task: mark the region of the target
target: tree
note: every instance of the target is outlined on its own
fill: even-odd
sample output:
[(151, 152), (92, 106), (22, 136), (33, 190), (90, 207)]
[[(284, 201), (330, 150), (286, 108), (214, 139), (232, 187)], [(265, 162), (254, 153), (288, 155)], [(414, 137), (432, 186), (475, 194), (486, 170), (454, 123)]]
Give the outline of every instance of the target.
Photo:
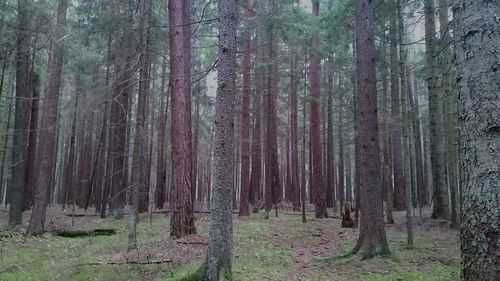
[(289, 100), (290, 106), (290, 115), (289, 119), (290, 123), (290, 171), (292, 194), (292, 203), (294, 211), (298, 211), (300, 206), (300, 192), (299, 171), (298, 148), (298, 127), (297, 122), (298, 118), (297, 93), (296, 64), (296, 56), (292, 55), (291, 61), (290, 84)]
[[(242, 63), (243, 81), (242, 113), (241, 122), (241, 182), (240, 205), (239, 216), (249, 216), (249, 208), (250, 170), (250, 46), (250, 33), (247, 26), (243, 33), (243, 65)], [(250, 1), (246, 0), (245, 5), (245, 10), (243, 16), (246, 21), (251, 15)]]
[(500, 160), (497, 153), (499, 148), (498, 140), (500, 136), (500, 114), (498, 106), (500, 102), (500, 85), (498, 81), (498, 44), (500, 37), (500, 23), (496, 17), (498, 9), (492, 8), (496, 5), (489, 1), (479, 0), (465, 0), (456, 2), (454, 13), (455, 17), (455, 40), (458, 76), (460, 141), (461, 170), (463, 183), (462, 192), (463, 205), (461, 219), (462, 226), (460, 232), (462, 256), (462, 272), (461, 279), (465, 281), (482, 280), (500, 280), (498, 253), (500, 248)]
[(444, 158), (443, 123), (441, 111), (443, 107), (442, 94), (441, 90), (438, 86), (438, 74), (437, 53), (435, 36), (436, 30), (435, 23), (434, 0), (424, 0), (425, 28), (427, 86), (428, 90), (429, 111), (430, 147), (432, 172), (433, 192), (433, 205), (432, 218), (436, 219), (440, 218), (449, 219), (448, 192), (445, 177), (445, 163)]
[(132, 206), (129, 224), (129, 233), (128, 250), (136, 249), (136, 226), (139, 220), (138, 213), (143, 211), (147, 211), (148, 207), (148, 202), (149, 186), (147, 183), (150, 176), (147, 167), (149, 155), (148, 150), (147, 113), (148, 108), (149, 80), (149, 22), (150, 4), (148, 0), (141, 0), (139, 4), (140, 20), (140, 49), (141, 51), (139, 65), (140, 78), (139, 82), (138, 105), (135, 127), (136, 132), (133, 153), (133, 166), (131, 198)]
[(32, 214), (29, 226), (26, 232), (31, 235), (36, 235), (44, 233), (44, 226), (47, 202), (47, 191), (50, 187), (54, 167), (53, 158), (55, 151), (55, 139), (57, 127), (57, 118), (59, 98), (59, 92), (61, 84), (63, 57), (63, 39), (65, 35), (65, 31), (67, 7), (67, 0), (58, 0), (55, 32), (51, 44), (48, 66), (49, 67), (46, 81), (47, 85), (46, 87), (47, 91), (44, 97), (45, 101), (43, 105), (41, 125), (44, 129), (40, 131), (40, 136), (39, 164), (36, 189)]
[(235, 82), (236, 74), (236, 39), (237, 19), (236, 12), (237, 2), (232, 0), (219, 0), (219, 46), (218, 85), (216, 101), (214, 152), (213, 195), (209, 240), (206, 263), (202, 273), (202, 280), (219, 281), (222, 271), (226, 280), (232, 280), (232, 249), (233, 243), (232, 226), (231, 200), (233, 185), (232, 174), (227, 172), (233, 170), (234, 136), (234, 108), (236, 87)]
[[(316, 194), (314, 195), (315, 201), (315, 214), (316, 218), (323, 218), (328, 217), (326, 202), (326, 195), (323, 184), (322, 150), (320, 122), (319, 102), (320, 96), (319, 73), (319, 64), (320, 60), (318, 46), (319, 48), (319, 38), (317, 33), (313, 33), (311, 44), (311, 62), (310, 66), (311, 92), (311, 137), (312, 159), (312, 185), (311, 190)], [(318, 17), (319, 15), (319, 0), (312, 0), (313, 12), (313, 16)]]
[(12, 163), (16, 163), (12, 169), (12, 186), (10, 190), (10, 201), (9, 224), (13, 226), (22, 223), (22, 212), (24, 205), (24, 192), (25, 172), (27, 153), (29, 138), (30, 106), (31, 94), (29, 73), (31, 62), (30, 58), (31, 36), (29, 27), (31, 18), (31, 0), (19, 0), (18, 5), (17, 24), (18, 28), (17, 37), (16, 64), (16, 95), (14, 125), (14, 131), (13, 144), (17, 147), (12, 150)]
[(392, 156), (393, 176), (394, 204), (393, 206), (396, 211), (401, 211), (405, 209), (405, 177), (403, 167), (402, 133), (401, 128), (400, 88), (400, 78), (401, 74), (399, 69), (398, 48), (398, 29), (396, 20), (397, 16), (396, 9), (393, 9), (390, 19), (390, 57), (391, 79), (390, 93), (391, 95), (391, 116), (392, 114), (391, 139)]
[(173, 180), (171, 190), (171, 217), (170, 224), (172, 237), (179, 238), (187, 234), (197, 233), (194, 223), (193, 204), (191, 197), (192, 171), (191, 138), (191, 106), (187, 107), (188, 101), (188, 89), (186, 85), (189, 83), (186, 76), (187, 61), (185, 59), (185, 41), (184, 37), (186, 34), (183, 30), (184, 21), (182, 12), (184, 8), (182, 0), (169, 0), (168, 5), (169, 20), (170, 60), (170, 79), (169, 83), (171, 96), (171, 136), (172, 150)]
[(357, 187), (361, 197), (361, 205), (360, 232), (357, 243), (352, 253), (356, 253), (361, 250), (364, 257), (389, 254), (389, 250), (385, 232), (383, 215), (382, 190), (380, 184), (380, 162), (378, 135), (377, 107), (375, 61), (375, 53), (373, 23), (373, 13), (372, 0), (356, 0), (356, 53), (357, 57), (356, 118), (356, 135), (355, 139), (356, 155), (359, 159), (356, 168)]

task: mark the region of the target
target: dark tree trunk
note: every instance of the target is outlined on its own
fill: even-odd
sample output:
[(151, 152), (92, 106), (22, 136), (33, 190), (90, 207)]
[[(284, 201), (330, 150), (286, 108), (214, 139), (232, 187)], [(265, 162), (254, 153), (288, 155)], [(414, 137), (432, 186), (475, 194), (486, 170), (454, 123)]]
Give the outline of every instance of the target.
[(29, 134), (28, 151), (26, 163), (25, 179), (24, 194), (24, 210), (30, 209), (33, 203), (33, 192), (36, 185), (37, 150), (38, 126), (39, 113), (40, 89), (40, 80), (38, 75), (32, 68), (31, 73), (31, 90), (32, 94), (31, 99), (31, 110)]
[(353, 254), (361, 250), (364, 257), (370, 257), (378, 255), (388, 254), (389, 250), (385, 232), (385, 227), (383, 213), (383, 197), (380, 182), (380, 173), (379, 164), (380, 160), (378, 136), (377, 106), (374, 39), (373, 22), (373, 8), (370, 0), (357, 0), (356, 5), (356, 44), (357, 66), (356, 111), (356, 135), (355, 140), (356, 154), (359, 158), (356, 167), (356, 175), (361, 198), (361, 217), (360, 232), (357, 244), (353, 250)]
[(30, 55), (31, 37), (29, 28), (30, 26), (31, 14), (30, 9), (31, 0), (18, 0), (17, 24), (18, 28), (16, 44), (17, 48), (16, 55), (16, 94), (14, 124), (14, 130), (12, 154), (12, 163), (16, 163), (12, 168), (11, 183), (11, 187), (9, 191), (10, 196), (9, 225), (14, 226), (22, 223), (22, 212), (24, 205), (24, 195), (27, 149), (29, 140), (30, 108), (31, 103), (30, 78)]
[(327, 203), (328, 207), (333, 207), (335, 211), (337, 209), (336, 200), (335, 172), (334, 142), (333, 135), (333, 97), (334, 93), (333, 88), (333, 74), (328, 75), (328, 87), (327, 110), (327, 143), (327, 163), (326, 167), (327, 171), (327, 196)]
[(338, 193), (337, 197), (340, 203), (340, 211), (341, 215), (344, 211), (345, 191), (344, 163), (344, 157), (345, 159), (344, 150), (344, 143), (343, 139), (344, 133), (343, 119), (344, 105), (344, 95), (343, 91), (339, 88), (339, 97), (338, 101), (339, 111), (338, 115), (339, 117), (339, 122), (338, 127), (339, 125), (338, 144), (338, 190), (337, 188)]
[(454, 13), (455, 27), (454, 31), (457, 60), (459, 109), (460, 147), (460, 153), (463, 188), (463, 204), (460, 235), (462, 255), (462, 271), (461, 280), (465, 281), (486, 280), (500, 280), (499, 260), (500, 246), (500, 160), (498, 156), (500, 132), (500, 116), (499, 112), (500, 96), (498, 49), (500, 25), (498, 18), (498, 6), (492, 2), (480, 0), (464, 0), (456, 2)]
[(166, 195), (166, 178), (167, 174), (166, 163), (167, 162), (165, 149), (166, 147), (166, 129), (168, 113), (168, 106), (169, 96), (166, 96), (165, 88), (166, 80), (165, 81), (166, 73), (166, 66), (167, 68), (166, 60), (163, 60), (162, 65), (161, 93), (160, 117), (159, 118), (159, 128), (157, 136), (158, 151), (157, 158), (157, 172), (155, 194), (155, 205), (156, 209), (163, 209), (164, 204)]
[(259, 74), (256, 78), (256, 87), (253, 106), (253, 115), (254, 123), (252, 137), (252, 154), (251, 165), (250, 188), (250, 194), (249, 201), (253, 208), (253, 212), (258, 212), (260, 207), (258, 203), (261, 183), (262, 173), (262, 149), (261, 126), (261, 120), (262, 116), (261, 111), (262, 104), (261, 100), (262, 92), (262, 76)]
[(297, 123), (298, 117), (297, 93), (296, 70), (297, 72), (296, 63), (296, 59), (295, 55), (292, 55), (291, 68), (291, 75), (290, 104), (290, 169), (290, 173), (289, 175), (292, 193), (292, 205), (294, 211), (299, 211), (300, 205), (300, 191), (298, 153), (298, 127)]
[(53, 39), (51, 45), (48, 65), (49, 69), (46, 81), (47, 85), (46, 87), (47, 91), (44, 96), (43, 111), (41, 126), (45, 129), (40, 131), (40, 136), (39, 140), (41, 145), (38, 156), (39, 162), (36, 193), (35, 191), (33, 209), (31, 219), (27, 231), (31, 235), (38, 235), (44, 233), (44, 228), (47, 200), (47, 191), (50, 187), (54, 167), (53, 158), (55, 152), (55, 139), (57, 127), (57, 118), (59, 98), (59, 92), (61, 84), (63, 57), (63, 44), (62, 40), (65, 35), (65, 31), (67, 7), (67, 0), (58, 0), (56, 25)]
[[(243, 35), (243, 58), (242, 69), (243, 75), (242, 106), (241, 129), (241, 180), (240, 203), (239, 216), (247, 216), (250, 214), (249, 210), (250, 168), (250, 50), (251, 52), (250, 32), (246, 26)], [(246, 0), (244, 4), (246, 8), (243, 16), (245, 21), (251, 16), (250, 7), (250, 1)]]
[(405, 177), (403, 169), (403, 159), (401, 123), (400, 94), (399, 80), (400, 76), (398, 54), (398, 31), (396, 18), (397, 16), (395, 6), (390, 18), (390, 57), (391, 79), (391, 85), (390, 89), (391, 95), (391, 114), (392, 118), (391, 127), (391, 140), (392, 156), (394, 196), (394, 210), (399, 211), (405, 210), (405, 193), (404, 191)]
[(448, 188), (446, 184), (445, 173), (446, 168), (444, 159), (443, 122), (441, 113), (443, 106), (443, 96), (438, 84), (439, 75), (438, 72), (438, 64), (436, 55), (438, 51), (435, 38), (436, 29), (435, 25), (434, 0), (424, 0), (425, 28), (427, 86), (428, 90), (429, 117), (431, 164), (433, 188), (433, 207), (432, 218), (436, 219), (440, 218), (445, 219), (449, 218)]
[[(326, 202), (326, 193), (323, 184), (322, 150), (320, 120), (319, 104), (320, 94), (319, 71), (319, 64), (320, 60), (319, 55), (319, 37), (315, 32), (312, 37), (311, 50), (311, 76), (311, 114), (310, 118), (311, 122), (311, 138), (313, 178), (312, 179), (312, 190), (315, 194), (315, 214), (316, 218), (323, 218), (328, 217)], [(312, 0), (313, 10), (313, 16), (318, 17), (319, 15), (319, 0)]]
[(170, 235), (175, 238), (180, 238), (187, 234), (197, 233), (194, 223), (194, 215), (193, 204), (191, 194), (192, 188), (192, 155), (191, 151), (192, 147), (191, 134), (191, 109), (187, 85), (189, 81), (186, 76), (188, 65), (186, 59), (185, 33), (183, 27), (184, 22), (183, 15), (183, 1), (177, 0), (169, 0), (168, 5), (169, 19), (170, 61), (170, 79), (169, 83), (171, 96), (171, 129), (173, 180), (171, 190), (170, 204), (171, 208)]
[[(126, 202), (127, 182), (126, 172), (128, 168), (128, 146), (127, 129), (129, 121), (129, 111), (130, 107), (129, 98), (131, 86), (130, 86), (132, 77), (131, 72), (131, 54), (130, 45), (125, 34), (121, 34), (121, 39), (116, 41), (116, 48), (121, 51), (122, 55), (115, 57), (115, 71), (116, 75), (113, 87), (113, 97), (111, 100), (110, 141), (109, 143), (111, 163), (112, 170), (111, 175), (110, 211), (112, 211), (115, 219), (119, 219), (123, 218), (123, 209)], [(122, 8), (125, 12), (127, 18), (130, 19), (130, 7), (124, 3)]]

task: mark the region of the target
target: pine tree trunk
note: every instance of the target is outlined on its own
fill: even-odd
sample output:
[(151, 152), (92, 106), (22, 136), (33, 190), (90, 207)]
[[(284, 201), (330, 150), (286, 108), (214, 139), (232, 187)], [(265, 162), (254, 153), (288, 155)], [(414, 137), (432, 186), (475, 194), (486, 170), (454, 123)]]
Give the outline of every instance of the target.
[(335, 173), (335, 163), (334, 150), (333, 127), (333, 97), (334, 93), (333, 88), (333, 74), (328, 75), (328, 88), (327, 111), (327, 163), (326, 167), (327, 171), (327, 201), (328, 207), (333, 207), (335, 211), (337, 208), (336, 198)]
[[(312, 159), (312, 186), (311, 190), (315, 193), (315, 214), (316, 218), (324, 218), (328, 217), (326, 199), (326, 193), (323, 184), (322, 150), (321, 135), (321, 124), (319, 108), (320, 98), (319, 64), (320, 60), (319, 55), (319, 36), (315, 32), (312, 36), (311, 45), (311, 60), (310, 69), (311, 73), (310, 77), (311, 81), (311, 114), (310, 118), (311, 126), (311, 137)], [(319, 0), (312, 0), (313, 12), (314, 17), (319, 17)]]
[(398, 30), (396, 18), (397, 16), (395, 8), (390, 19), (390, 55), (391, 77), (391, 86), (390, 90), (391, 94), (391, 114), (392, 118), (391, 135), (392, 161), (393, 171), (394, 209), (397, 211), (403, 211), (405, 208), (405, 178), (403, 160), (401, 121), (400, 96), (400, 90), (399, 83), (400, 74), (398, 56)]
[(47, 85), (46, 87), (47, 91), (44, 97), (43, 112), (41, 123), (41, 127), (46, 129), (40, 131), (39, 140), (41, 145), (39, 152), (39, 162), (36, 192), (35, 192), (33, 208), (30, 223), (27, 230), (27, 234), (32, 235), (38, 235), (44, 233), (44, 225), (46, 212), (47, 198), (47, 191), (50, 187), (51, 179), (54, 167), (53, 158), (55, 151), (55, 142), (59, 97), (59, 92), (61, 84), (63, 57), (63, 44), (62, 39), (65, 35), (65, 31), (67, 7), (67, 0), (58, 0), (57, 10), (56, 29), (51, 45), (48, 65), (49, 69), (46, 81)]
[[(250, 32), (247, 26), (243, 33), (243, 58), (242, 69), (243, 75), (242, 106), (241, 129), (241, 182), (240, 203), (239, 216), (247, 216), (250, 214), (249, 209), (250, 170), (250, 50), (251, 45), (250, 38)], [(250, 8), (250, 1), (246, 0), (244, 6), (248, 7), (243, 14), (244, 21), (248, 19), (251, 15)]]
[(157, 136), (158, 137), (157, 142), (158, 146), (156, 179), (155, 198), (155, 205), (156, 209), (163, 209), (164, 204), (167, 190), (166, 189), (167, 176), (166, 161), (166, 154), (165, 150), (166, 146), (166, 129), (168, 112), (168, 101), (169, 97), (165, 91), (166, 78), (166, 66), (167, 68), (166, 60), (163, 60), (162, 65), (161, 93), (161, 103), (160, 107), (159, 128)]
[(298, 113), (297, 98), (297, 91), (296, 78), (295, 74), (297, 70), (295, 61), (296, 59), (295, 55), (292, 55), (291, 68), (291, 79), (290, 98), (289, 96), (290, 104), (290, 175), (289, 175), (291, 183), (292, 197), (292, 206), (294, 211), (298, 211), (300, 207), (300, 191), (298, 153), (298, 132), (297, 117)]
[(454, 13), (455, 26), (454, 30), (457, 62), (458, 81), (460, 143), (460, 152), (462, 180), (463, 200), (461, 219), (462, 280), (466, 281), (485, 280), (500, 280), (499, 260), (500, 244), (500, 160), (498, 156), (500, 132), (500, 116), (499, 112), (500, 96), (498, 49), (498, 44), (500, 36), (500, 23), (498, 19), (498, 4), (490, 1), (480, 0), (462, 0), (456, 2)]
[(236, 74), (236, 32), (237, 24), (236, 19), (237, 5), (236, 1), (226, 0), (219, 0), (219, 44), (218, 85), (216, 101), (216, 106), (214, 152), (214, 183), (209, 240), (206, 263), (202, 270), (201, 280), (220, 280), (222, 274), (226, 280), (232, 280), (232, 269), (233, 230), (231, 206), (231, 195), (233, 187), (232, 175), (226, 171), (231, 171), (233, 166), (234, 140), (234, 107), (236, 88), (235, 82)]
[(12, 162), (17, 164), (12, 166), (11, 187), (9, 191), (10, 196), (9, 225), (14, 226), (22, 223), (22, 213), (24, 205), (24, 193), (27, 150), (29, 140), (30, 112), (30, 99), (31, 97), (29, 68), (31, 64), (30, 59), (31, 37), (29, 28), (31, 19), (31, 0), (18, 0), (17, 24), (18, 28), (16, 47), (17, 45), (16, 58), (16, 94), (15, 105), (14, 128), (12, 155)]
[(432, 218), (437, 219), (449, 219), (448, 192), (445, 176), (446, 168), (444, 159), (443, 122), (441, 113), (443, 106), (443, 96), (438, 84), (438, 80), (439, 76), (438, 72), (439, 68), (436, 56), (438, 52), (435, 37), (436, 30), (435, 23), (434, 0), (424, 0), (425, 28), (426, 57), (428, 97), (429, 110), (430, 146), (433, 189), (433, 207)]
[(168, 6), (169, 18), (170, 62), (170, 82), (169, 82), (171, 97), (171, 132), (173, 177), (170, 202), (172, 215), (170, 223), (171, 229), (170, 235), (175, 238), (180, 238), (187, 234), (197, 233), (194, 223), (194, 215), (193, 204), (191, 194), (192, 188), (192, 167), (191, 116), (191, 109), (190, 105), (187, 85), (189, 82), (186, 76), (186, 68), (190, 68), (186, 59), (185, 42), (188, 41), (183, 38), (186, 34), (183, 30), (183, 25), (185, 22), (183, 18), (183, 1), (177, 0), (169, 0)]
[(360, 192), (361, 205), (360, 232), (357, 244), (353, 250), (353, 254), (361, 250), (364, 257), (388, 254), (389, 250), (384, 227), (383, 206), (383, 197), (380, 182), (380, 173), (379, 164), (380, 160), (378, 134), (377, 107), (375, 60), (375, 53), (373, 23), (373, 13), (372, 0), (357, 0), (356, 5), (356, 50), (357, 60), (356, 115), (355, 136), (356, 155), (358, 159), (356, 167), (357, 188)]

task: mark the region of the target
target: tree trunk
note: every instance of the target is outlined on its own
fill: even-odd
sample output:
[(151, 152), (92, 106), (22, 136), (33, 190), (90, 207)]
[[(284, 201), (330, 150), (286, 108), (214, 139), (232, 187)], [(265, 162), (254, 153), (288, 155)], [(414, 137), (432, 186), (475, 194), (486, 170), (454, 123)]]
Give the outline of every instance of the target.
[(298, 113), (297, 98), (297, 91), (296, 78), (295, 74), (297, 70), (295, 61), (296, 59), (295, 55), (292, 55), (291, 68), (291, 87), (289, 95), (290, 105), (290, 175), (289, 175), (291, 183), (292, 197), (292, 206), (294, 211), (298, 211), (300, 206), (300, 184), (299, 180), (298, 145), (298, 132), (297, 117)]
[(168, 6), (169, 18), (170, 62), (170, 79), (169, 83), (171, 96), (171, 135), (172, 149), (173, 183), (171, 189), (171, 208), (170, 235), (175, 238), (180, 238), (188, 234), (196, 233), (194, 222), (193, 204), (191, 195), (192, 179), (191, 175), (192, 171), (192, 156), (191, 151), (192, 147), (191, 136), (191, 109), (190, 105), (187, 85), (189, 82), (186, 76), (186, 68), (189, 68), (185, 56), (185, 42), (188, 41), (183, 38), (186, 34), (183, 30), (183, 25), (185, 22), (183, 18), (183, 1), (177, 0), (169, 0)]
[(381, 106), (382, 110), (381, 117), (382, 130), (380, 135), (382, 140), (382, 189), (384, 190), (385, 200), (386, 222), (390, 224), (394, 224), (393, 213), (393, 205), (394, 201), (393, 196), (392, 162), (391, 151), (391, 138), (392, 134), (390, 133), (391, 127), (391, 120), (389, 99), (388, 82), (387, 59), (387, 49), (386, 38), (384, 35), (382, 46), (382, 56), (381, 69), (382, 83)]
[[(312, 161), (313, 174), (312, 183), (312, 189), (315, 194), (315, 214), (316, 218), (324, 218), (328, 217), (326, 202), (326, 195), (323, 184), (322, 150), (320, 120), (319, 104), (320, 94), (319, 64), (320, 60), (319, 55), (319, 37), (315, 32), (312, 36), (311, 49), (311, 76), (310, 74), (311, 84), (311, 135)], [(313, 12), (314, 17), (319, 17), (319, 0), (312, 0)]]
[(38, 127), (39, 112), (40, 90), (40, 82), (39, 76), (32, 68), (31, 73), (31, 90), (32, 94), (31, 99), (31, 112), (29, 133), (28, 150), (27, 158), (26, 163), (25, 179), (24, 194), (24, 210), (30, 209), (33, 203), (33, 192), (36, 185), (37, 149)]
[(27, 234), (32, 235), (38, 235), (44, 233), (44, 225), (46, 212), (47, 198), (47, 191), (50, 187), (51, 179), (54, 167), (53, 158), (55, 151), (55, 142), (59, 97), (59, 92), (61, 84), (63, 57), (63, 44), (62, 40), (65, 35), (65, 31), (67, 7), (67, 0), (58, 0), (56, 24), (56, 28), (50, 50), (48, 66), (49, 67), (46, 81), (47, 85), (46, 87), (47, 91), (44, 97), (41, 126), (44, 130), (40, 130), (40, 139), (39, 162), (36, 193), (35, 191), (33, 209), (31, 219), (27, 230)]
[(455, 27), (454, 31), (457, 60), (460, 133), (460, 152), (463, 189), (463, 206), (461, 218), (461, 229), (462, 271), (461, 280), (467, 281), (484, 280), (500, 280), (499, 262), (500, 242), (500, 160), (498, 156), (500, 132), (500, 121), (499, 106), (500, 102), (498, 76), (499, 63), (498, 58), (498, 44), (500, 36), (500, 23), (497, 18), (498, 10), (492, 2), (480, 0), (463, 0), (456, 3), (454, 14)]
[[(251, 43), (249, 27), (243, 27), (247, 29), (243, 33), (243, 58), (242, 69), (243, 75), (242, 106), (241, 129), (241, 182), (240, 203), (239, 216), (247, 216), (250, 214), (249, 210), (249, 206), (250, 164), (250, 87), (250, 51)], [(247, 7), (243, 15), (245, 21), (251, 16), (250, 7), (250, 1), (246, 0), (244, 5)]]
[[(338, 101), (339, 105), (339, 119), (338, 150), (338, 197), (340, 204), (340, 213), (343, 214), (344, 210), (345, 192), (345, 188), (344, 165), (344, 143), (343, 139), (344, 131), (343, 123), (344, 101), (343, 103), (344, 96), (343, 91), (339, 88), (339, 97)], [(340, 81), (339, 84), (340, 87)]]
[(426, 58), (426, 64), (429, 112), (430, 144), (433, 188), (433, 203), (432, 219), (449, 219), (448, 192), (445, 176), (445, 170), (446, 170), (444, 158), (443, 123), (441, 111), (443, 107), (443, 96), (438, 84), (438, 70), (437, 53), (435, 36), (436, 30), (435, 23), (434, 0), (424, 0), (425, 28)]
[(158, 146), (156, 179), (155, 198), (155, 205), (156, 209), (163, 209), (164, 204), (166, 195), (166, 177), (167, 173), (166, 164), (166, 154), (165, 150), (166, 146), (166, 130), (168, 111), (168, 102), (169, 98), (165, 90), (166, 78), (166, 70), (167, 64), (165, 58), (162, 63), (161, 95), (161, 99), (159, 123), (159, 128), (157, 136), (157, 142)]
[(384, 227), (383, 206), (383, 197), (380, 182), (378, 130), (375, 61), (375, 53), (373, 23), (373, 8), (370, 0), (358, 0), (356, 4), (356, 50), (357, 60), (356, 115), (356, 135), (355, 139), (356, 155), (359, 159), (356, 168), (356, 175), (361, 198), (361, 219), (360, 232), (357, 244), (353, 250), (353, 254), (361, 250), (364, 257), (388, 254), (389, 250)]
[(12, 155), (12, 163), (15, 163), (12, 168), (10, 196), (9, 225), (14, 226), (22, 223), (22, 213), (24, 205), (24, 196), (25, 178), (27, 150), (29, 139), (30, 105), (31, 98), (30, 83), (30, 59), (31, 37), (29, 28), (31, 19), (31, 0), (18, 0), (17, 24), (18, 28), (16, 46), (17, 46), (16, 57), (16, 100), (15, 105), (14, 128)]
[(405, 208), (405, 178), (403, 162), (403, 155), (401, 133), (401, 120), (400, 97), (400, 91), (399, 82), (400, 74), (398, 56), (398, 30), (396, 18), (397, 16), (396, 11), (394, 8), (390, 20), (390, 56), (391, 78), (391, 85), (390, 89), (391, 95), (391, 114), (392, 118), (391, 135), (392, 161), (393, 171), (394, 209), (397, 211), (403, 211)]
[(236, 19), (237, 5), (236, 1), (222, 0), (219, 3), (219, 46), (218, 85), (216, 101), (215, 133), (214, 148), (214, 183), (209, 240), (206, 263), (202, 271), (202, 280), (220, 280), (221, 272), (226, 280), (232, 280), (232, 268), (233, 230), (231, 204), (231, 194), (234, 185), (231, 173), (226, 172), (233, 169), (234, 135), (234, 108), (236, 87), (235, 82), (236, 74), (236, 30), (237, 26)]

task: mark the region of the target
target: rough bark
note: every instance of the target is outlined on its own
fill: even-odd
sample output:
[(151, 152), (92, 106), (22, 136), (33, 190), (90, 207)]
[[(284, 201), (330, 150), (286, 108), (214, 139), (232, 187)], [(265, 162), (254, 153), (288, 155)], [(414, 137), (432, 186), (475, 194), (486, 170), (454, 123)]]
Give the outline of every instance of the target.
[(298, 113), (297, 102), (297, 91), (296, 78), (295, 74), (297, 70), (295, 61), (296, 59), (295, 55), (292, 55), (291, 62), (291, 74), (290, 72), (291, 82), (289, 95), (290, 109), (290, 165), (290, 174), (289, 174), (292, 193), (292, 206), (294, 211), (298, 211), (300, 206), (300, 185), (299, 180), (298, 145), (298, 134), (297, 117)]
[[(241, 180), (240, 184), (241, 188), (240, 195), (240, 203), (239, 216), (247, 216), (250, 214), (249, 210), (250, 168), (250, 50), (250, 32), (247, 27), (244, 27), (243, 36), (243, 57), (242, 70), (243, 74), (242, 89), (242, 100), (241, 135), (240, 141), (241, 141)], [(246, 0), (244, 5), (247, 7), (243, 15), (244, 21), (248, 20), (251, 14), (250, 9), (250, 1)]]
[(222, 274), (225, 280), (232, 280), (232, 257), (233, 239), (232, 234), (233, 230), (231, 204), (231, 195), (234, 183), (231, 173), (226, 172), (231, 170), (233, 166), (234, 140), (234, 106), (235, 102), (236, 54), (237, 2), (230, 0), (219, 0), (219, 46), (218, 85), (216, 101), (215, 133), (214, 146), (214, 183), (209, 240), (206, 263), (203, 269), (201, 279), (213, 281), (219, 280)]
[(394, 207), (395, 211), (403, 211), (405, 208), (405, 178), (404, 174), (402, 142), (400, 98), (400, 75), (398, 53), (398, 30), (396, 18), (397, 16), (395, 8), (390, 19), (390, 57), (391, 79), (391, 85), (390, 89), (391, 95), (391, 114), (392, 118), (391, 135), (392, 160), (393, 172)]
[(459, 104), (460, 150), (462, 181), (463, 185), (463, 207), (461, 215), (461, 228), (462, 272), (461, 279), (465, 281), (486, 280), (500, 280), (499, 260), (500, 244), (500, 160), (498, 156), (500, 132), (500, 117), (499, 110), (500, 100), (499, 71), (500, 67), (498, 54), (500, 33), (500, 23), (498, 19), (498, 3), (484, 0), (456, 0), (454, 13), (455, 21), (455, 42), (457, 59)]
[(11, 182), (12, 182), (9, 192), (10, 196), (9, 225), (14, 226), (22, 223), (22, 212), (24, 204), (24, 190), (27, 150), (29, 138), (30, 106), (30, 100), (31, 96), (30, 89), (30, 54), (31, 38), (29, 29), (31, 16), (30, 9), (31, 0), (18, 0), (17, 24), (18, 28), (16, 43), (17, 48), (16, 53), (16, 90), (13, 143), (12, 156), (12, 163), (15, 163), (12, 168)]
[(44, 96), (43, 111), (41, 127), (45, 129), (40, 131), (39, 140), (41, 145), (39, 152), (39, 162), (37, 183), (31, 219), (26, 234), (33, 235), (43, 234), (47, 202), (47, 191), (50, 187), (54, 167), (53, 158), (55, 151), (55, 142), (59, 97), (59, 92), (61, 84), (63, 57), (63, 43), (62, 39), (65, 35), (65, 31), (67, 7), (67, 0), (58, 0), (55, 32), (51, 44), (49, 60), (48, 64), (49, 70), (47, 76), (46, 83), (49, 83), (46, 87), (47, 91)]
[(431, 217), (435, 219), (441, 218), (444, 219), (449, 219), (448, 189), (446, 184), (445, 173), (446, 168), (444, 158), (443, 122), (442, 118), (443, 98), (442, 92), (438, 84), (439, 75), (438, 74), (437, 48), (435, 36), (436, 30), (435, 23), (434, 0), (424, 0), (425, 28), (426, 58), (426, 65), (428, 96), (429, 112), (430, 146), (433, 189), (433, 209)]
[(377, 114), (374, 34), (373, 27), (373, 9), (371, 0), (357, 0), (356, 5), (356, 44), (357, 66), (356, 109), (355, 143), (358, 162), (356, 166), (356, 176), (361, 197), (360, 232), (357, 244), (352, 253), (362, 250), (364, 258), (389, 253), (388, 243), (386, 238), (383, 211), (383, 197), (380, 182), (378, 129)]
[[(310, 69), (311, 73), (310, 77), (311, 81), (311, 114), (310, 118), (311, 122), (311, 137), (312, 159), (312, 190), (315, 194), (315, 214), (316, 218), (323, 218), (328, 217), (326, 199), (326, 194), (323, 183), (322, 147), (321, 136), (319, 104), (320, 97), (319, 64), (320, 62), (318, 46), (319, 48), (319, 36), (315, 32), (312, 36), (311, 45), (311, 64)], [(314, 18), (319, 16), (319, 0), (312, 0), (313, 12)]]
[(192, 233), (196, 233), (196, 229), (194, 223), (193, 204), (191, 194), (192, 174), (191, 133), (191, 108), (187, 106), (188, 102), (186, 69), (188, 66), (185, 57), (185, 43), (183, 27), (183, 1), (177, 0), (169, 0), (168, 5), (169, 20), (170, 60), (170, 79), (169, 83), (171, 96), (171, 132), (173, 177), (172, 182), (170, 204), (171, 208), (170, 235), (175, 238), (179, 238)]
[(159, 128), (157, 136), (157, 140), (158, 146), (156, 179), (155, 198), (155, 205), (156, 209), (163, 209), (164, 204), (167, 190), (166, 189), (166, 178), (167, 174), (166, 163), (166, 155), (165, 151), (166, 145), (166, 129), (168, 112), (168, 101), (169, 97), (167, 96), (165, 90), (166, 78), (166, 66), (167, 68), (166, 60), (163, 60), (162, 65), (161, 93), (160, 117), (159, 118)]
[(36, 171), (37, 157), (36, 159), (37, 149), (38, 128), (39, 110), (40, 80), (37, 73), (32, 69), (31, 72), (31, 110), (28, 147), (25, 176), (24, 197), (24, 210), (31, 208), (33, 201), (33, 192), (36, 185)]

